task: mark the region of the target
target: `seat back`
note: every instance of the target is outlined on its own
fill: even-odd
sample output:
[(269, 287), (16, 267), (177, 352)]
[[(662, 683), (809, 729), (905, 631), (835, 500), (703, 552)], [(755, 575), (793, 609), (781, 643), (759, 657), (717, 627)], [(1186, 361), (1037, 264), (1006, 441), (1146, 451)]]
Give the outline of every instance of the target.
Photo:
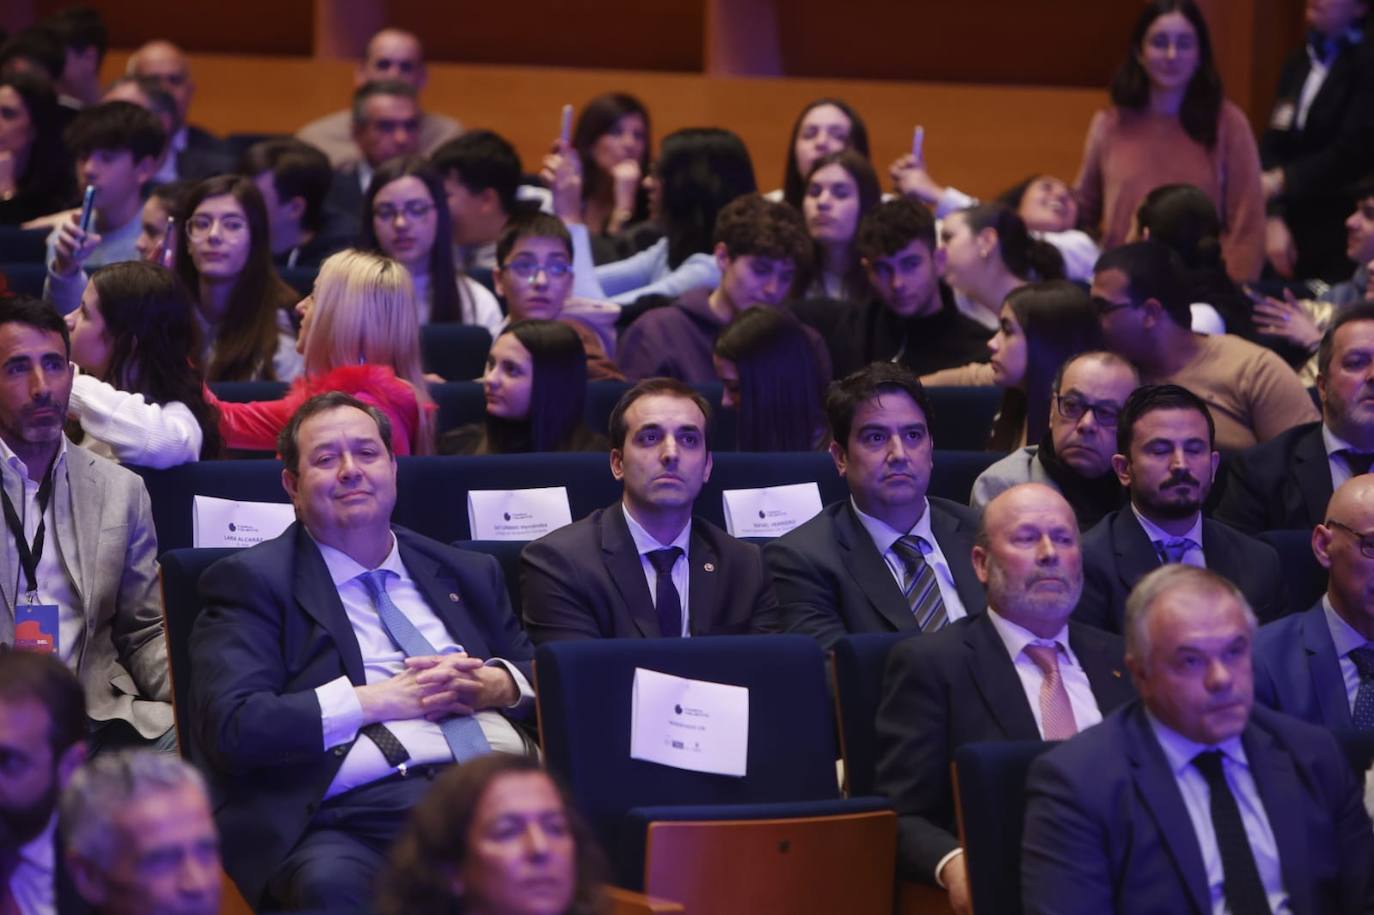
[(832, 652), (837, 713), (844, 765), (846, 794), (851, 797), (874, 794), (877, 753), (876, 712), (882, 697), (883, 680), (888, 654), (895, 644), (919, 633), (901, 632), (897, 633), (867, 633), (848, 635), (836, 642)]
[(4, 279), (4, 286), (9, 292), (37, 297), (41, 297), (46, 275), (46, 268), (41, 258), (36, 262), (7, 262), (0, 265), (0, 272)]
[(211, 564), (234, 553), (235, 549), (176, 549), (163, 554), (159, 559), (163, 605), (164, 627), (173, 693), (173, 701), (179, 748), (183, 757), (190, 758), (192, 729), (189, 720), (189, 696), (191, 684), (189, 638), (202, 607), (198, 586), (201, 575)]
[(1018, 915), (1021, 911), (1020, 875), (1021, 841), (1026, 807), (1025, 788), (1028, 771), (1034, 759), (1054, 744), (1038, 741), (978, 742), (965, 745), (956, 750), (954, 760), (955, 795), (963, 847), (965, 851), (973, 908), (976, 915)]
[(728, 490), (774, 486), (810, 482), (817, 482), (822, 505), (848, 497), (847, 486), (836, 470), (833, 460), (827, 452), (809, 452), (750, 453), (744, 452), (718, 452), (713, 454), (713, 470), (696, 501), (693, 513), (725, 528), (723, 493)]
[(455, 548), (488, 554), (497, 559), (501, 567), (511, 605), (518, 618), (523, 606), (520, 593), (520, 569), (519, 562), (520, 554), (526, 543), (521, 541), (477, 540), (459, 540), (452, 543)]
[(1006, 456), (1003, 452), (987, 451), (944, 450), (943, 442), (936, 438), (941, 448), (934, 453), (931, 477), (926, 495), (945, 498), (963, 505), (969, 504), (973, 485), (979, 475), (995, 462)]
[(421, 356), (423, 371), (436, 374), (449, 381), (471, 380), (483, 375), (487, 355), (492, 342), (490, 332), (484, 327), (454, 323), (424, 324), (420, 329)]
[(221, 401), (232, 402), (249, 402), (279, 400), (285, 396), (289, 388), (289, 383), (278, 381), (241, 381), (225, 382), (210, 383), (211, 390)]
[(942, 449), (977, 451), (987, 448), (991, 427), (1003, 395), (1002, 389), (995, 386), (950, 386), (946, 387), (929, 387), (925, 389), (930, 402), (932, 415), (929, 419), (932, 435), (937, 446)]
[(1312, 551), (1310, 530), (1277, 530), (1258, 533), (1256, 538), (1274, 547), (1279, 556), (1279, 568), (1284, 584), (1287, 613), (1297, 613), (1312, 607), (1327, 589), (1328, 573), (1317, 561)]

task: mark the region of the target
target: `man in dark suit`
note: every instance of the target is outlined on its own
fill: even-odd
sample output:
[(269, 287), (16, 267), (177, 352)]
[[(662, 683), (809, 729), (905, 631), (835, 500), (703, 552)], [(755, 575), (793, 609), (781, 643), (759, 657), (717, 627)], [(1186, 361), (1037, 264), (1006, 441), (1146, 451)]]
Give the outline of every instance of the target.
[(1326, 730), (1252, 704), (1251, 641), (1257, 624), (1239, 589), (1213, 572), (1174, 563), (1150, 573), (1132, 592), (1127, 621), (1127, 663), (1140, 698), (1071, 740), (1039, 757), (1029, 771), (1021, 873), (1026, 915), (1247, 912), (1346, 913), (1374, 911), (1374, 833), (1361, 801), (1359, 786), (1333, 737)]
[(764, 553), (778, 599), (783, 629), (815, 636), (826, 649), (847, 633), (932, 630), (983, 609), (983, 590), (969, 560), (978, 517), (970, 508), (926, 495), (933, 463), (929, 401), (917, 377), (910, 370), (892, 363), (875, 363), (831, 385), (826, 407), (832, 435), (831, 454), (852, 498), (826, 507), (819, 515), (765, 546)]
[(510, 609), (499, 566), (493, 557), (464, 553), (389, 524), (396, 497), (396, 469), (385, 415), (337, 391), (313, 398), (300, 407), (279, 438), (284, 483), (300, 519), (279, 537), (225, 559), (208, 569), (200, 583), (205, 606), (191, 637), (193, 737), (214, 786), (225, 867), (251, 904), (347, 912), (370, 905), (373, 879), (408, 809), (424, 794), (436, 769), (489, 751), (526, 752), (526, 742), (501, 713), (520, 714), (533, 702), (528, 680), (532, 650)]
[(756, 546), (735, 539), (706, 520), (692, 517), (692, 506), (712, 468), (707, 436), (710, 406), (695, 390), (674, 379), (658, 378), (642, 381), (624, 394), (610, 415), (610, 471), (624, 483), (623, 500), (529, 544), (521, 553), (521, 592), (526, 627), (535, 643), (567, 639), (680, 637), (769, 631), (774, 628), (775, 600)]
[(1310, 610), (1280, 619), (1261, 628), (1255, 640), (1255, 694), (1259, 703), (1339, 732), (1355, 729), (1374, 731), (1374, 476), (1364, 474), (1346, 481), (1334, 494), (1323, 523), (1317, 525), (1312, 536), (1313, 553), (1330, 574), (1327, 592)]
[(1323, 336), (1319, 346), (1317, 387), (1322, 403), (1323, 421), (1296, 426), (1273, 439), (1245, 451), (1229, 462), (1227, 482), (1215, 517), (1248, 533), (1285, 529), (1309, 529), (1325, 520), (1326, 507), (1335, 488), (1355, 475), (1367, 473), (1374, 450), (1374, 304), (1361, 304), (1339, 312)]
[(421, 115), (415, 88), (408, 83), (396, 79), (366, 82), (354, 92), (352, 110), (353, 134), (363, 157), (335, 169), (332, 183), (324, 203), (324, 234), (333, 237), (356, 237), (360, 229), (365, 196), (375, 170), (384, 162), (394, 157), (416, 155), (419, 145), (419, 128)]
[(1020, 484), (989, 502), (972, 555), (974, 569), (987, 587), (988, 612), (964, 619), (931, 636), (903, 641), (892, 649), (877, 717), (879, 749), (877, 788), (892, 800), (899, 817), (899, 870), (905, 878), (946, 887), (954, 911), (969, 911), (966, 867), (956, 832), (950, 763), (958, 747), (975, 741), (1063, 739), (1102, 720), (1102, 716), (1134, 696), (1123, 674), (1121, 638), (1068, 621), (1083, 583), (1078, 531), (1073, 511), (1060, 494), (1043, 484)]
[(1189, 391), (1176, 385), (1151, 385), (1137, 389), (1127, 401), (1118, 422), (1118, 453), (1113, 456), (1114, 471), (1130, 496), (1130, 506), (1107, 514), (1084, 538), (1084, 590), (1075, 618), (1110, 632), (1122, 633), (1127, 594), (1139, 579), (1161, 564), (1179, 562), (1211, 569), (1238, 584), (1263, 621), (1285, 613), (1278, 556), (1272, 547), (1201, 515), (1220, 459), (1214, 445), (1214, 426), (1205, 402)]

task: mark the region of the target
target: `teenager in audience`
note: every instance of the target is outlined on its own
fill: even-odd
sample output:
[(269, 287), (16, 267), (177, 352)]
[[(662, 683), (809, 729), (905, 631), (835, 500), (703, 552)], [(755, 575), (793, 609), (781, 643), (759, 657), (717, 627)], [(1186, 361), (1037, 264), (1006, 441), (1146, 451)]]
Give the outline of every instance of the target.
[(714, 354), (716, 373), (723, 386), (721, 407), (734, 410), (737, 422), (736, 444), (739, 451), (807, 451), (829, 446), (823, 400), (829, 378), (822, 375), (813, 344), (801, 323), (787, 313), (767, 308), (751, 308), (737, 314), (716, 340)]
[(817, 160), (827, 154), (845, 149), (854, 149), (865, 157), (869, 157), (869, 144), (866, 126), (857, 112), (841, 99), (827, 97), (814, 100), (803, 108), (793, 126), (787, 150), (783, 187), (765, 195), (770, 201), (782, 201), (800, 210), (806, 191), (806, 177)]
[(442, 183), (436, 170), (418, 156), (391, 159), (376, 169), (365, 199), (365, 217), (361, 239), (362, 247), (388, 255), (407, 267), (414, 281), (418, 323), (465, 323), (484, 327), (494, 336), (499, 333), (503, 316), (493, 293), (454, 268), (451, 221)]
[(565, 451), (593, 451), (606, 449), (606, 440), (587, 429), (583, 421), (587, 379), (586, 356), (577, 334), (562, 322), (534, 319), (515, 322), (496, 338), (491, 348), (482, 380), (486, 409), (485, 421), (456, 429), (445, 435), (440, 450), (452, 454), (498, 454)]
[(315, 267), (330, 254), (344, 246), (347, 242), (337, 236), (327, 236), (323, 231), (323, 208), (332, 178), (328, 158), (318, 149), (293, 138), (276, 138), (255, 143), (245, 151), (238, 164), (237, 171), (253, 179), (263, 197), (268, 215), (272, 255), (277, 267)]
[(808, 295), (846, 302), (860, 300), (867, 293), (867, 281), (856, 247), (856, 238), (861, 220), (880, 200), (881, 192), (876, 175), (866, 157), (849, 148), (817, 159), (808, 174), (802, 209), (810, 236), (815, 244), (815, 267)]
[(664, 237), (647, 249), (623, 260), (596, 267), (595, 276), (605, 294), (601, 296), (623, 305), (648, 295), (675, 297), (696, 288), (714, 289), (721, 282), (720, 267), (711, 253), (713, 233), (719, 213), (730, 202), (757, 189), (749, 152), (736, 134), (719, 128), (688, 128), (665, 136), (659, 159), (646, 182), (651, 216), (663, 231)]
[(651, 143), (651, 123), (648, 110), (638, 98), (625, 93), (614, 92), (601, 95), (588, 102), (579, 115), (571, 141), (583, 167), (583, 219), (591, 236), (594, 255), (598, 263), (617, 260), (632, 253), (620, 238), (627, 228), (645, 222), (649, 217), (648, 197), (642, 178), (648, 174)]
[(135, 246), (138, 259), (170, 269), (175, 268), (177, 252), (183, 243), (185, 234), (186, 204), (195, 185), (191, 182), (178, 181), (153, 186), (142, 208), (140, 230)]
[(73, 381), (68, 411), (86, 435), (80, 444), (123, 463), (159, 468), (218, 456), (221, 450), (215, 410), (206, 403), (200, 367), (199, 333), (190, 296), (172, 271), (139, 260), (98, 267), (93, 273), (77, 310), (66, 316), (71, 338), (71, 361), (80, 369)]
[(1262, 265), (1265, 221), (1258, 152), (1250, 125), (1241, 109), (1224, 98), (1220, 76), (1215, 68), (1207, 26), (1194, 0), (1150, 0), (1137, 19), (1127, 56), (1109, 88), (1113, 107), (1095, 114), (1089, 127), (1083, 160), (1075, 185), (1085, 225), (1101, 226), (1104, 251), (1122, 244), (1129, 234), (1132, 217), (1148, 191), (1162, 184), (1185, 183), (1199, 187), (1213, 200), (1222, 216), (1224, 258), (1231, 275), (1241, 281), (1257, 279)]
[(186, 204), (185, 242), (176, 253), (176, 271), (194, 298), (208, 354), (206, 373), (207, 381), (293, 380), (302, 370), (290, 314), (298, 295), (278, 275), (271, 262), (266, 210), (261, 195), (251, 178), (224, 175), (208, 179), (192, 189)]
[(74, 111), (95, 104), (99, 101), (101, 89), (100, 71), (108, 45), (108, 29), (100, 13), (88, 6), (65, 7), (42, 20), (39, 26), (55, 36), (64, 48), (65, 60), (61, 75), (54, 87), (58, 94), (60, 104)]
[(484, 915), (602, 915), (606, 911), (599, 885), (606, 867), (592, 833), (574, 809), (568, 795), (533, 758), (495, 752), (447, 770), (412, 812), (408, 824), (397, 840), (382, 878), (378, 907), (382, 915), (412, 915), (416, 913), (480, 913)]
[(71, 205), (75, 196), (72, 162), (62, 142), (59, 106), (52, 86), (36, 73), (10, 72), (0, 75), (0, 225), (15, 225)]
[(303, 358), (305, 373), (281, 400), (243, 403), (217, 402), (225, 445), (232, 449), (269, 450), (276, 448), (277, 437), (297, 408), (312, 397), (330, 391), (343, 391), (384, 412), (392, 424), (392, 446), (396, 454), (425, 454), (434, 452), (433, 405), (422, 373), (413, 283), (402, 263), (377, 253), (347, 250), (325, 259), (313, 289), (296, 307), (302, 326), (296, 349)]
[(516, 150), (507, 140), (492, 131), (469, 131), (439, 147), (430, 158), (431, 165), (442, 177), (451, 224), (456, 266), (465, 272), (473, 269), (492, 270), (496, 267), (495, 246), (503, 226), (518, 207), (518, 194), (522, 178), (522, 165)]
[(942, 277), (960, 295), (959, 308), (969, 317), (990, 328), (996, 328), (998, 309), (1012, 290), (1029, 282), (1063, 278), (1063, 259), (1052, 245), (1031, 236), (1024, 221), (1014, 212), (1000, 203), (980, 205), (951, 214), (940, 225), (940, 238), (943, 255)]

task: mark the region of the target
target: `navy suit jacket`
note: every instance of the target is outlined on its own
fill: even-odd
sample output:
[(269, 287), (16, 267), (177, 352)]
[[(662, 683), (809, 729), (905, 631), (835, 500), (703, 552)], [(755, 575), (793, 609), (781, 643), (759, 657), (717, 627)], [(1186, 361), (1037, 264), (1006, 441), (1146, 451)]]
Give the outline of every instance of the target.
[[(1025, 915), (1209, 915), (1212, 911), (1201, 851), (1175, 777), (1138, 701), (1036, 759), (1029, 771), (1022, 862), (1022, 890)], [(1374, 912), (1374, 834), (1362, 803), (1359, 784), (1330, 732), (1256, 705), (1241, 740), (1278, 847), (1282, 875), (1295, 915)]]
[(365, 194), (360, 183), (357, 164), (353, 163), (335, 170), (331, 184), (323, 204), (323, 221), (322, 234), (340, 238), (357, 239), (361, 232)]
[[(1122, 633), (1127, 595), (1139, 580), (1161, 564), (1158, 554), (1129, 506), (1108, 514), (1083, 537), (1082, 548), (1084, 579), (1083, 593), (1074, 615), (1080, 622), (1111, 632)], [(1241, 590), (1260, 621), (1266, 622), (1284, 614), (1285, 606), (1278, 554), (1272, 547), (1218, 522), (1204, 518), (1202, 525), (1202, 546), (1208, 569), (1228, 579)]]
[[(829, 650), (845, 634), (917, 630), (916, 621), (892, 573), (857, 516), (848, 498), (825, 507), (821, 513), (782, 537), (766, 544), (763, 551), (778, 600), (783, 630), (810, 635)], [(971, 553), (979, 515), (969, 507), (930, 496), (931, 529), (952, 573), (959, 597), (969, 615), (981, 614), (985, 606), (985, 593), (972, 568)]]
[[(659, 638), (660, 626), (643, 568), (619, 501), (528, 544), (521, 553), (521, 593), (526, 627), (535, 644), (560, 640), (596, 638)], [(693, 518), (687, 559), (689, 564), (688, 605), (689, 632), (694, 636), (758, 633), (776, 631), (775, 600), (756, 545), (736, 539), (703, 518)]]
[(1310, 529), (1325, 519), (1326, 507), (1333, 493), (1333, 483), (1322, 437), (1322, 422), (1315, 422), (1293, 427), (1268, 441), (1248, 449), (1230, 458), (1228, 478), (1214, 517), (1244, 532), (1253, 534), (1271, 530)]
[[(899, 869), (906, 878), (933, 884), (937, 862), (958, 847), (950, 764), (958, 747), (971, 742), (1037, 740), (1041, 737), (1018, 673), (988, 613), (957, 621), (932, 635), (901, 641), (890, 652), (876, 724), (879, 755), (876, 776), (877, 792), (890, 798), (899, 817)], [(1123, 664), (1124, 645), (1120, 637), (1070, 622), (1069, 645), (1087, 675), (1098, 707), (1104, 716), (1136, 696)]]
[(1291, 615), (1261, 627), (1254, 642), (1254, 677), (1255, 699), (1274, 709), (1335, 731), (1351, 731), (1353, 723), (1344, 680), (1321, 602), (1302, 614)]
[[(302, 836), (352, 744), (325, 751), (320, 707), (314, 689), (343, 676), (359, 687), (366, 683), (360, 647), (318, 547), (298, 522), (280, 536), (219, 561), (207, 570), (199, 583), (204, 606), (191, 636), (193, 722), (197, 723), (195, 750), (211, 776), (225, 867), (251, 904), (259, 903), (267, 880)], [(532, 647), (511, 610), (499, 563), (492, 556), (461, 551), (397, 527), (393, 528), (403, 562), (431, 608), (468, 653), (477, 658), (503, 657), (531, 677)]]

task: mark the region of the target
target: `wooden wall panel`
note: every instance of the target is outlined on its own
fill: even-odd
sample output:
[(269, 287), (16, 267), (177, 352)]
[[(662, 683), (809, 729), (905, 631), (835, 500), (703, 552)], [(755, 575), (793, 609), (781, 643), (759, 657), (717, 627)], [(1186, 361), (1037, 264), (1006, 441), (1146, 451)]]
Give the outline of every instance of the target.
[[(170, 38), (188, 51), (207, 52), (309, 55), (312, 48), (313, 0), (228, 0), (224, 2), (207, 2), (203, 0), (79, 0), (83, 4), (101, 11), (110, 33), (110, 46), (114, 48), (133, 48), (155, 37)], [(60, 8), (73, 5), (77, 0), (34, 0), (35, 14), (41, 18)]]

